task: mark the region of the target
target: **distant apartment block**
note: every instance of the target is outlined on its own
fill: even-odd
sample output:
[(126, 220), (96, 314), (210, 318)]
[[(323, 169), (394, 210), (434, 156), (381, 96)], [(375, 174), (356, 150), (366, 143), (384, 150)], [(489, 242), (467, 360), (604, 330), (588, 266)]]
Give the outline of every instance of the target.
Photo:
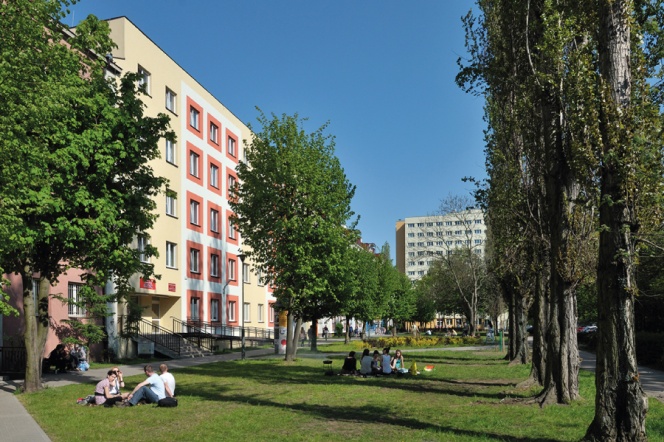
[(482, 211), (478, 209), (469, 209), (464, 211), (441, 215), (410, 217), (396, 222), (396, 261), (397, 269), (408, 276), (412, 280), (418, 280), (427, 273), (429, 268), (437, 258), (451, 254), (454, 250), (465, 249), (482, 256), (485, 252), (486, 228)]

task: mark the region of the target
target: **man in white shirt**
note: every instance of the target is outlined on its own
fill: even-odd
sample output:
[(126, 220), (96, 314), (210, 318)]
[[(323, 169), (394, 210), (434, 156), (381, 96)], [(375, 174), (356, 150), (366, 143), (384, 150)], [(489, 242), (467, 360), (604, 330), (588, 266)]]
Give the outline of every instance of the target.
[(143, 399), (148, 403), (156, 403), (167, 396), (172, 396), (169, 387), (164, 382), (160, 376), (155, 373), (151, 365), (146, 365), (144, 368), (144, 373), (148, 378), (144, 381), (138, 384), (128, 397), (129, 401), (127, 402), (132, 406), (137, 405), (140, 400)]
[(164, 382), (169, 388), (171, 395), (169, 396), (175, 397), (175, 387), (176, 385), (174, 377), (171, 373), (168, 372), (168, 368), (166, 364), (161, 364), (159, 368), (161, 373), (160, 376)]

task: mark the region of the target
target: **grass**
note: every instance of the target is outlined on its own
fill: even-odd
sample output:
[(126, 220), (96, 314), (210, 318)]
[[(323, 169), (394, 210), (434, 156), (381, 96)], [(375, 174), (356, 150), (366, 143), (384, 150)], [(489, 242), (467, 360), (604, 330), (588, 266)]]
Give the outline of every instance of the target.
[[(405, 440), (422, 441), (574, 441), (582, 437), (593, 417), (594, 401), (594, 379), (591, 372), (580, 372), (580, 391), (583, 399), (568, 406), (552, 406), (542, 409), (519, 400), (533, 395), (537, 390), (517, 391), (515, 385), (529, 375), (529, 366), (509, 367), (502, 358), (505, 353), (489, 351), (428, 351), (409, 354), (405, 351), (407, 366), (415, 359), (422, 374), (417, 376), (367, 378), (324, 375), (324, 367), (320, 358), (302, 357), (293, 363), (270, 359), (224, 362), (187, 368), (175, 371), (179, 408), (160, 409), (150, 405), (131, 408), (82, 407), (76, 404), (76, 398), (92, 393), (93, 384), (48, 389), (39, 393), (19, 395), (20, 399), (53, 441), (90, 440), (117, 440), (208, 441), (216, 440), (293, 441)], [(664, 405), (651, 399), (647, 423), (650, 441), (664, 440)], [(141, 376), (126, 377), (128, 390), (145, 378)], [(343, 355), (335, 356), (333, 366), (337, 370), (341, 367)], [(422, 370), (428, 363), (436, 368), (429, 373)]]

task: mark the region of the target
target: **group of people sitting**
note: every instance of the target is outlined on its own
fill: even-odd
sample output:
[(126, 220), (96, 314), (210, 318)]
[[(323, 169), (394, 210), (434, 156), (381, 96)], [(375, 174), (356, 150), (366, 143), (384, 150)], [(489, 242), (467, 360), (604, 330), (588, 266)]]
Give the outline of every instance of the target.
[(371, 356), (369, 348), (365, 348), (360, 359), (360, 370), (356, 369), (358, 361), (355, 356), (355, 352), (351, 351), (344, 361), (340, 374), (343, 375), (359, 375), (366, 376), (370, 375), (375, 376), (406, 373), (409, 371), (405, 367), (403, 354), (400, 350), (396, 350), (394, 356), (390, 355), (390, 348), (388, 347), (383, 349), (382, 355), (376, 349)]
[(145, 403), (150, 404), (155, 404), (167, 397), (175, 397), (175, 380), (172, 374), (168, 372), (168, 368), (166, 364), (161, 364), (159, 368), (160, 374), (155, 373), (151, 365), (145, 365), (144, 370), (147, 379), (136, 386), (131, 393), (122, 393), (121, 390), (125, 386), (122, 372), (117, 366), (108, 371), (107, 377), (98, 383), (95, 388), (94, 396), (92, 400), (88, 399), (89, 403), (97, 405), (103, 405), (107, 407), (118, 406), (134, 406)]
[(80, 371), (81, 363), (87, 363), (87, 353), (85, 347), (77, 345), (71, 349), (64, 344), (58, 344), (54, 350), (50, 353), (48, 358), (44, 358), (43, 363), (42, 371), (46, 373), (51, 371), (51, 367), (55, 367), (55, 373), (62, 372), (69, 370)]

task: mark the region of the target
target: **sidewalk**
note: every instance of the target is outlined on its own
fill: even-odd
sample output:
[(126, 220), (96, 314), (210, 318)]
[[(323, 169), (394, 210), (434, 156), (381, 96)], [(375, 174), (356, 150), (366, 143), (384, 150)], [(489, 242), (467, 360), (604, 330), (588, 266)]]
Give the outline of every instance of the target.
[[(8, 381), (0, 380), (0, 430), (2, 434), (0, 438), (3, 442), (50, 441), (46, 434), (27, 411), (13, 393), (21, 386), (22, 381)], [(69, 372), (57, 374), (43, 374), (43, 381), (46, 386), (51, 388), (80, 383), (88, 383), (92, 385), (105, 377), (108, 372), (108, 368), (90, 370), (86, 372)], [(196, 358), (156, 361), (151, 363), (156, 370), (162, 361), (167, 364), (171, 370), (214, 362), (236, 360), (242, 358), (239, 352)], [(144, 364), (138, 365), (119, 365), (121, 370), (125, 376), (129, 376), (143, 374)], [(274, 355), (274, 349), (261, 349), (257, 350), (247, 350), (247, 358), (254, 357)]]

